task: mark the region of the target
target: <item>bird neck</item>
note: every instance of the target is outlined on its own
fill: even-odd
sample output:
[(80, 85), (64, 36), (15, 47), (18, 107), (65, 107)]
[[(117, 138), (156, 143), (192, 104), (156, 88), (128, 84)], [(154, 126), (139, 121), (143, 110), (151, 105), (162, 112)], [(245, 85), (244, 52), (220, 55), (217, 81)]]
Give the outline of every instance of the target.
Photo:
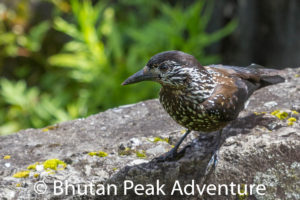
[(169, 96), (173, 96), (175, 98), (180, 96), (181, 97), (187, 100), (196, 103), (194, 102), (200, 103), (204, 101), (209, 97), (210, 97), (216, 85), (216, 83), (213, 78), (213, 77), (209, 72), (204, 69), (194, 68), (188, 68), (187, 71), (187, 77), (184, 83), (177, 87), (173, 87), (166, 85), (162, 85), (161, 93), (168, 94)]

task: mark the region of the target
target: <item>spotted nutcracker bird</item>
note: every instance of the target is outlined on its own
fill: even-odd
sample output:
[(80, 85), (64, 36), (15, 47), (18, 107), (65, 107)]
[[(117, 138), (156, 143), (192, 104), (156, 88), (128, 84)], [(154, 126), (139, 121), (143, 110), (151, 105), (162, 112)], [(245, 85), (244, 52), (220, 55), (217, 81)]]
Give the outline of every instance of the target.
[(219, 148), (222, 128), (237, 118), (240, 111), (244, 109), (245, 103), (252, 93), (256, 90), (266, 86), (283, 82), (285, 79), (278, 75), (278, 70), (264, 68), (258, 65), (253, 64), (248, 67), (242, 67), (219, 65), (202, 66), (192, 55), (179, 51), (167, 51), (155, 55), (150, 59), (145, 67), (131, 76), (121, 84), (126, 85), (143, 81), (154, 81), (160, 83), (162, 87), (160, 91), (159, 100), (163, 107), (172, 118), (179, 124), (188, 129), (184, 135), (171, 151), (164, 156), (164, 160), (174, 159), (177, 154), (177, 149), (184, 139), (191, 131), (210, 132), (220, 130), (217, 148)]

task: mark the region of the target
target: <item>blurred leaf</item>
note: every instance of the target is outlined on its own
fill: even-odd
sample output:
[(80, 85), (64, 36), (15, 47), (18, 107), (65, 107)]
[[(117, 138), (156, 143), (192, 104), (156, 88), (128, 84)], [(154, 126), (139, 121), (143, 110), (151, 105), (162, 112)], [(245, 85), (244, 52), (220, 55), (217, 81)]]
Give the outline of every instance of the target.
[(30, 50), (34, 52), (40, 50), (42, 41), (50, 27), (50, 23), (48, 21), (44, 21), (39, 24), (31, 29), (28, 36), (28, 41), (29, 41), (27, 45), (24, 45)]
[(74, 27), (74, 25), (67, 22), (63, 19), (59, 17), (58, 17), (54, 19), (54, 28), (59, 31), (63, 32), (68, 35), (78, 40), (82, 40), (80, 32), (77, 29), (75, 25)]
[(22, 127), (20, 127), (18, 122), (11, 121), (9, 122), (4, 123), (6, 124), (0, 125), (0, 136), (3, 135), (1, 136), (6, 135), (17, 131)]
[(7, 102), (12, 105), (16, 105), (21, 107), (24, 108), (30, 103), (30, 104), (34, 102), (38, 95), (38, 92), (36, 88), (32, 88), (28, 90), (26, 90), (26, 85), (25, 81), (11, 82), (6, 79), (1, 79), (0, 82), (0, 87), (1, 89), (0, 94), (5, 100)]
[(81, 54), (75, 54), (77, 55), (72, 54), (62, 53), (50, 57), (49, 60), (48, 60), (51, 65), (63, 67), (84, 68), (89, 67), (89, 62), (86, 60), (85, 55)]
[[(211, 33), (206, 33), (207, 25), (211, 18), (212, 10), (214, 5), (212, 1), (196, 1), (187, 3), (152, 0), (121, 0), (117, 1), (49, 0), (55, 7), (52, 18), (42, 21), (35, 26), (25, 29), (29, 23), (23, 19), (21, 24), (11, 21), (0, 21), (0, 73), (4, 72), (0, 79), (0, 134), (6, 133), (29, 127), (37, 128), (67, 120), (87, 116), (118, 105), (132, 103), (158, 96), (159, 84), (153, 83), (143, 83), (125, 87), (121, 86), (122, 81), (130, 75), (143, 67), (150, 57), (159, 52), (174, 49), (180, 50), (192, 54), (203, 64), (216, 63), (220, 60), (220, 55), (207, 55), (205, 48), (218, 41), (228, 35), (235, 29), (237, 23), (234, 19), (221, 29)], [(28, 1), (24, 1), (23, 11), (28, 12)], [(20, 78), (24, 79), (15, 81)]]

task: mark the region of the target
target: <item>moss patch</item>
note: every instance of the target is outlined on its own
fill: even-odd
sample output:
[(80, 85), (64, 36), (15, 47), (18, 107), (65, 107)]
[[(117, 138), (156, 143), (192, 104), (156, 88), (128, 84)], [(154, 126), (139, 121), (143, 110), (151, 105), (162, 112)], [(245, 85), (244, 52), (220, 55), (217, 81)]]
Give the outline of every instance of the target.
[(48, 132), (50, 130), (54, 130), (58, 128), (58, 125), (53, 125), (55, 126), (48, 126), (42, 129), (43, 132)]
[(122, 156), (126, 155), (127, 156), (133, 154), (135, 151), (128, 147), (127, 146), (124, 150), (120, 150), (119, 149), (118, 154)]
[(155, 137), (153, 140), (154, 143), (156, 143), (160, 141), (163, 142), (169, 143), (169, 139), (167, 138), (165, 138)]
[(143, 150), (144, 151), (139, 152), (141, 151), (136, 151), (136, 156), (140, 158), (146, 158), (147, 157), (145, 151)]

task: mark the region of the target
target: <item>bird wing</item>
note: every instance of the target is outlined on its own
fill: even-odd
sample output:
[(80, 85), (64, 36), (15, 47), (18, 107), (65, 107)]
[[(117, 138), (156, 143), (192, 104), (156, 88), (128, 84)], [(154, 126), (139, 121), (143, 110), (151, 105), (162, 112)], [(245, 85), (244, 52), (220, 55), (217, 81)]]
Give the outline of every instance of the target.
[(248, 80), (252, 82), (256, 82), (256, 83), (260, 81), (260, 74), (258, 69), (264, 67), (254, 64), (253, 64), (248, 67), (229, 66), (223, 65), (215, 65), (205, 66), (206, 70), (207, 70), (211, 69), (215, 71), (230, 77), (239, 77), (243, 79)]
[(246, 67), (231, 66), (221, 65), (216, 65), (204, 66), (207, 70), (211, 69), (218, 72), (230, 77), (238, 77), (244, 80), (246, 80), (254, 84), (259, 86), (259, 88), (274, 84), (280, 83), (285, 81), (285, 79), (281, 76), (281, 72), (280, 70), (270, 69), (257, 64), (252, 64)]
[(260, 78), (259, 73), (256, 68), (241, 67), (218, 65), (211, 65), (209, 66), (204, 66), (204, 68), (212, 74), (217, 84), (213, 92), (210, 97), (203, 102), (204, 106), (209, 114), (212, 118), (216, 118), (223, 121), (231, 121), (237, 118), (240, 111), (244, 108), (244, 104), (253, 92), (260, 87)]
[(220, 65), (216, 65), (204, 66), (204, 68), (212, 74), (217, 84), (213, 92), (210, 97), (206, 99), (203, 103), (207, 109), (207, 112), (212, 116), (218, 115), (219, 118), (225, 121), (230, 121), (236, 119), (239, 113), (244, 107), (245, 103), (254, 91), (262, 87), (273, 84), (279, 83), (284, 81), (284, 78), (279, 75), (278, 76), (279, 70), (267, 69), (259, 65), (253, 64), (247, 67), (241, 67)]

